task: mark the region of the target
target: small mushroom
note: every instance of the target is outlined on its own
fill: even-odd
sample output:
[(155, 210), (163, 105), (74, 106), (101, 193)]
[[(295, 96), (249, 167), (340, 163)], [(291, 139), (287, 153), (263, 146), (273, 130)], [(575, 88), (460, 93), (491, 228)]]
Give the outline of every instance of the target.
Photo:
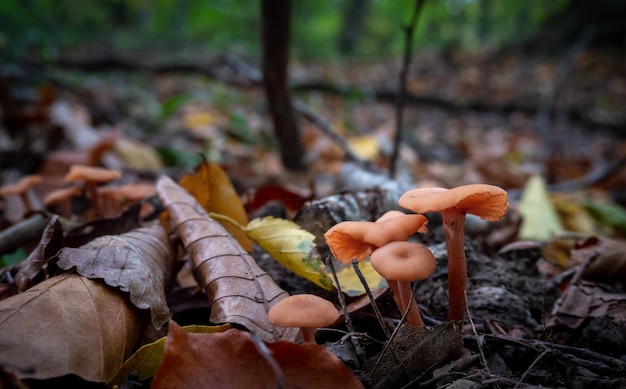
[(42, 181), (42, 177), (39, 175), (28, 175), (23, 177), (16, 182), (11, 184), (6, 185), (0, 188), (0, 196), (5, 197), (13, 195), (18, 195), (21, 199), (26, 213), (31, 212), (35, 209), (34, 208), (30, 201), (28, 195), (28, 191)]
[(399, 205), (416, 213), (441, 212), (447, 244), (448, 262), (448, 272), (449, 301), (448, 321), (463, 321), (466, 309), (467, 270), (464, 243), (464, 223), (466, 214), (473, 214), (487, 221), (497, 221), (503, 218), (508, 210), (508, 196), (505, 190), (497, 186), (482, 184), (471, 184), (450, 189), (440, 188), (421, 188), (410, 190), (403, 194), (399, 200)]
[(301, 332), (303, 342), (308, 343), (315, 343), (315, 333), (319, 327), (325, 327), (331, 325), (341, 317), (340, 313), (331, 302), (315, 295), (307, 294), (299, 294), (297, 295), (289, 296), (272, 306), (268, 312), (268, 320), (275, 325), (285, 327), (299, 327)]
[(326, 242), (335, 258), (342, 263), (349, 263), (354, 259), (361, 261), (368, 257), (372, 251), (390, 242), (407, 240), (409, 236), (416, 232), (425, 232), (428, 221), (425, 216), (417, 214), (406, 214), (398, 212), (386, 213), (375, 222), (361, 221), (347, 221), (336, 224), (324, 234)]
[(44, 205), (48, 208), (57, 205), (58, 207), (58, 213), (67, 218), (71, 218), (72, 214), (71, 203), (71, 198), (80, 195), (81, 189), (77, 187), (68, 187), (54, 190), (44, 197)]
[(92, 202), (93, 211), (96, 216), (100, 216), (102, 214), (102, 210), (98, 200), (97, 188), (98, 184), (104, 183), (120, 179), (122, 175), (119, 170), (108, 169), (83, 165), (72, 165), (69, 172), (65, 175), (65, 182), (84, 182), (86, 191), (90, 201)]
[(371, 265), (377, 272), (387, 280), (390, 289), (400, 312), (404, 314), (410, 305), (409, 312), (407, 316), (407, 322), (415, 327), (423, 328), (424, 324), (419, 312), (419, 308), (412, 294), (411, 282), (417, 280), (424, 280), (432, 274), (436, 266), (435, 257), (427, 247), (417, 243), (402, 241), (396, 241), (388, 244), (374, 251), (370, 258)]

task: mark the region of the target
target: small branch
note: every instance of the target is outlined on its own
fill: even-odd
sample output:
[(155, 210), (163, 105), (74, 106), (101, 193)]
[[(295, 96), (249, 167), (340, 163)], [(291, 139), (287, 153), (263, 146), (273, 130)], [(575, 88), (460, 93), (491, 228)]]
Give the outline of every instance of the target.
[(407, 95), (406, 85), (411, 58), (413, 39), (413, 34), (424, 0), (416, 0), (415, 7), (409, 24), (405, 28), (405, 32), (406, 36), (403, 63), (400, 73), (396, 105), (396, 131), (394, 141), (394, 146), (390, 162), (390, 168), (389, 175), (391, 178), (395, 177), (400, 144), (402, 139), (403, 119), (403, 112), (406, 101), (406, 93)]

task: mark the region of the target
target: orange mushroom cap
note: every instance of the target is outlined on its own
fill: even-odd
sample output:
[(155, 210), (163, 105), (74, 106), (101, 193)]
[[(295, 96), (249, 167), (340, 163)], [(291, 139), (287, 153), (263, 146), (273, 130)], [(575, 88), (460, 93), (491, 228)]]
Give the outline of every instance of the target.
[(404, 193), (399, 200), (399, 205), (416, 213), (441, 212), (455, 208), (464, 213), (473, 214), (487, 221), (497, 221), (502, 219), (508, 210), (508, 195), (506, 191), (498, 186), (483, 184), (471, 184), (450, 189), (440, 188), (420, 188), (411, 190)]
[(39, 175), (28, 175), (23, 177), (16, 182), (11, 184), (6, 185), (0, 188), (0, 195), (3, 196), (18, 195), (24, 193), (29, 189), (34, 186), (38, 184), (42, 181), (42, 177)]
[(342, 263), (350, 263), (352, 259), (363, 260), (369, 256), (372, 251), (390, 242), (406, 240), (411, 235), (416, 232), (425, 232), (427, 220), (426, 216), (415, 214), (405, 214), (399, 211), (395, 211), (390, 214), (386, 213), (375, 222), (363, 221), (347, 221), (336, 224), (324, 234), (326, 242), (335, 258)]
[(371, 265), (377, 272), (387, 280), (407, 282), (417, 280), (422, 280), (427, 278), (434, 272), (436, 265), (436, 260), (433, 254), (427, 247), (417, 243), (402, 241), (396, 241), (388, 244), (374, 251), (370, 258)]
[(108, 169), (83, 165), (72, 165), (69, 172), (65, 175), (65, 182), (85, 181), (100, 182), (107, 182), (116, 180), (121, 178), (123, 174), (118, 170)]
[(324, 235), (325, 240), (333, 255), (337, 260), (343, 263), (349, 263), (354, 259), (361, 261), (368, 257), (377, 246), (364, 242), (365, 236), (373, 222), (368, 222), (346, 221), (337, 224), (327, 231)]
[(275, 325), (285, 327), (306, 327), (313, 328), (329, 326), (339, 319), (340, 313), (331, 302), (315, 295), (307, 294), (299, 294), (297, 295), (289, 296), (272, 306), (268, 312), (268, 320)]

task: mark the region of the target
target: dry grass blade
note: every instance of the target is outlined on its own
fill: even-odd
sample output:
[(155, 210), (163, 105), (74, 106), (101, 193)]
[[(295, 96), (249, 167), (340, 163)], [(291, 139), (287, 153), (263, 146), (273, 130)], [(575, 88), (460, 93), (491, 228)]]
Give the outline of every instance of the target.
[(157, 187), (157, 194), (169, 213), (174, 226), (192, 260), (194, 272), (211, 302), (211, 321), (215, 323), (229, 322), (241, 324), (252, 331), (258, 332), (263, 340), (271, 342), (282, 340), (293, 341), (297, 335), (297, 329), (288, 329), (272, 325), (267, 319), (268, 309), (288, 295), (285, 291), (278, 287), (267, 273), (260, 269), (254, 260), (218, 222), (209, 217), (193, 197), (168, 177), (160, 177)]

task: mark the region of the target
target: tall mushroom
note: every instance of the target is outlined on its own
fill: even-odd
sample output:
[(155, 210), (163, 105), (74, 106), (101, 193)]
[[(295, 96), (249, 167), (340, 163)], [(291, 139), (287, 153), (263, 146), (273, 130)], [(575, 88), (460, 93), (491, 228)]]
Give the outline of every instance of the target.
[(408, 191), (399, 198), (399, 205), (416, 213), (441, 212), (447, 245), (448, 261), (448, 271), (449, 303), (448, 320), (463, 322), (466, 306), (467, 271), (464, 244), (464, 223), (466, 214), (473, 214), (487, 221), (497, 221), (502, 219), (508, 210), (508, 196), (505, 190), (497, 186), (482, 184), (471, 184), (450, 189), (440, 188), (419, 188)]
[(289, 296), (272, 306), (268, 312), (268, 319), (272, 324), (283, 327), (299, 327), (301, 332), (303, 342), (308, 343), (315, 343), (315, 335), (317, 328), (329, 326), (334, 323), (341, 317), (340, 313), (331, 302), (315, 295), (307, 294), (299, 294), (297, 295)]
[(69, 172), (65, 175), (65, 182), (79, 182), (83, 181), (90, 201), (92, 202), (93, 211), (96, 216), (101, 216), (102, 212), (101, 207), (98, 200), (97, 187), (99, 184), (120, 179), (122, 175), (119, 170), (108, 169), (83, 165), (72, 165)]
[(386, 279), (400, 313), (404, 314), (408, 308), (407, 322), (415, 327), (423, 328), (424, 324), (419, 312), (419, 308), (412, 296), (411, 282), (417, 280), (424, 280), (432, 274), (436, 266), (435, 257), (427, 247), (417, 243), (402, 241), (396, 241), (388, 244), (374, 251), (370, 258), (371, 265), (378, 273)]

